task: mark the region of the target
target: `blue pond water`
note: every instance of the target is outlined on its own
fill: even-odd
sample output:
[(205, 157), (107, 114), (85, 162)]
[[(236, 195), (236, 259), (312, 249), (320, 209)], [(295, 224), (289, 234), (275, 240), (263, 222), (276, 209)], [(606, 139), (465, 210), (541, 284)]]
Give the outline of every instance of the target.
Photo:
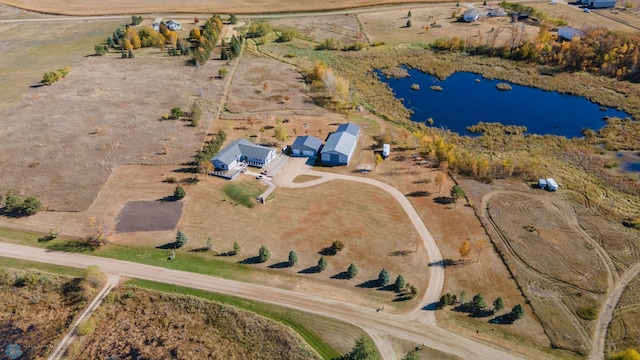
[(629, 172), (640, 172), (640, 163), (638, 162), (634, 162), (630, 163), (625, 163), (623, 167), (623, 170)]
[[(509, 91), (496, 90), (496, 84), (508, 82), (483, 78), (477, 74), (466, 72), (459, 72), (442, 81), (433, 76), (414, 69), (409, 69), (410, 78), (388, 78), (378, 71), (379, 78), (391, 87), (396, 97), (404, 99), (404, 106), (414, 112), (411, 118), (414, 121), (425, 122), (429, 117), (434, 120), (433, 126), (448, 129), (463, 135), (474, 135), (467, 131), (466, 127), (481, 122), (497, 122), (507, 125), (515, 125), (526, 126), (529, 134), (551, 134), (569, 137), (581, 137), (581, 129), (586, 128), (597, 130), (605, 125), (604, 116), (624, 118), (630, 116), (626, 113), (609, 107), (603, 112), (598, 105), (582, 97), (541, 90), (509, 83), (513, 89)], [(443, 91), (434, 91), (429, 88), (434, 85), (442, 86)], [(420, 90), (411, 90), (411, 84), (419, 84)]]

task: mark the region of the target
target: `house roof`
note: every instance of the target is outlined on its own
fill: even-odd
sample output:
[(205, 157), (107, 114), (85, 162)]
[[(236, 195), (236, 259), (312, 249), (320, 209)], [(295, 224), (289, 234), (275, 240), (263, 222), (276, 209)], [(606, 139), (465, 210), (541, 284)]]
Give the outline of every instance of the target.
[(563, 26), (558, 29), (558, 35), (566, 39), (570, 40), (574, 37), (583, 35), (583, 33), (581, 30), (568, 26)]
[(472, 8), (464, 12), (464, 18), (477, 18), (480, 14), (480, 10), (476, 8)]
[(291, 146), (293, 148), (305, 150), (309, 150), (318, 151), (322, 144), (321, 140), (313, 136), (307, 136), (303, 136), (297, 137)]
[(341, 154), (348, 156), (352, 151), (354, 147), (357, 137), (350, 133), (345, 131), (339, 131), (341, 132), (332, 133), (328, 138), (326, 143), (321, 152), (322, 153), (328, 153), (333, 152)]
[(358, 136), (359, 132), (360, 132), (360, 128), (358, 125), (351, 123), (343, 123), (345, 124), (340, 124), (337, 129), (336, 132), (341, 132), (343, 131), (349, 133), (354, 136)]
[(254, 144), (244, 139), (240, 139), (245, 141), (238, 144), (238, 145), (243, 156), (261, 159), (266, 159), (273, 150), (273, 149), (259, 145)]
[(256, 145), (245, 139), (238, 139), (231, 143), (213, 157), (210, 161), (220, 161), (226, 164), (229, 164), (238, 159), (241, 155), (254, 158), (266, 158), (269, 154), (273, 150), (267, 147)]

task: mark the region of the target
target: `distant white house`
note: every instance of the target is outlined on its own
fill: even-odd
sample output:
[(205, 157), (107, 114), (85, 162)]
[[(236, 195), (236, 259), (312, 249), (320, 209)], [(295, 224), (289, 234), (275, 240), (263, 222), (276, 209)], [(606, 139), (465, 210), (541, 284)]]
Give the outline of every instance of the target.
[(356, 147), (357, 142), (357, 138), (360, 132), (360, 127), (352, 123), (346, 123), (339, 126), (336, 132), (332, 133), (328, 138), (326, 143), (321, 151), (321, 159), (323, 163), (334, 165), (348, 165)]
[(318, 152), (322, 145), (322, 140), (319, 139), (313, 136), (298, 136), (290, 147), (292, 156), (306, 156), (313, 157), (317, 156)]
[(169, 30), (173, 31), (177, 31), (182, 29), (181, 27), (181, 23), (170, 19), (165, 24)]
[(563, 26), (558, 29), (558, 36), (566, 40), (571, 40), (575, 37), (579, 37), (583, 35), (583, 33), (581, 30), (568, 26)]
[(472, 22), (477, 20), (481, 13), (482, 12), (478, 9), (476, 8), (472, 8), (464, 12), (463, 16), (463, 20), (467, 22)]
[[(174, 31), (178, 31), (182, 29), (181, 27), (181, 23), (171, 19), (165, 22), (165, 24), (168, 30)], [(155, 20), (157, 21), (152, 24), (153, 29), (157, 31), (160, 31), (160, 27), (161, 23), (158, 18)]]
[(245, 163), (250, 166), (261, 168), (267, 165), (275, 158), (276, 154), (275, 150), (264, 146), (254, 144), (245, 139), (238, 139), (231, 143), (218, 153), (210, 160), (213, 164), (216, 170), (228, 170), (233, 168), (240, 163)]

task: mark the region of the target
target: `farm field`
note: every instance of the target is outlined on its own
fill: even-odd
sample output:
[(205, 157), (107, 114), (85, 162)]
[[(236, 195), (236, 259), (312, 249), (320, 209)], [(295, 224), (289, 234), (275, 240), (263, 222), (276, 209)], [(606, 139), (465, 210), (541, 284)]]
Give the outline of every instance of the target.
[(255, 14), (278, 13), (292, 13), (310, 11), (321, 11), (345, 9), (352, 9), (371, 6), (397, 4), (412, 4), (408, 0), (352, 0), (348, 2), (333, 0), (321, 3), (305, 2), (294, 0), (277, 1), (273, 0), (267, 1), (232, 1), (219, 4), (198, 0), (189, 0), (181, 2), (179, 6), (174, 2), (166, 0), (153, 1), (147, 0), (141, 1), (134, 4), (121, 0), (105, 3), (97, 3), (87, 0), (82, 0), (70, 4), (62, 0), (51, 1), (31, 0), (3, 0), (4, 4), (23, 9), (51, 14), (72, 15), (109, 15), (134, 14), (157, 13), (216, 13)]
[(25, 93), (34, 92), (38, 89), (29, 88), (38, 86), (44, 73), (66, 67), (73, 67), (85, 62), (87, 56), (93, 53), (93, 45), (102, 41), (122, 22), (111, 20), (103, 20), (90, 22), (37, 22), (29, 23), (27, 27), (22, 23), (0, 23), (0, 27), (2, 46), (5, 53), (0, 59), (0, 76), (3, 80), (0, 89), (0, 112), (6, 110), (8, 105), (20, 100)]
[(608, 330), (605, 350), (611, 353), (616, 353), (631, 348), (638, 349), (640, 346), (640, 330), (637, 324), (637, 319), (640, 318), (640, 278), (636, 277), (624, 291), (615, 309), (613, 318)]

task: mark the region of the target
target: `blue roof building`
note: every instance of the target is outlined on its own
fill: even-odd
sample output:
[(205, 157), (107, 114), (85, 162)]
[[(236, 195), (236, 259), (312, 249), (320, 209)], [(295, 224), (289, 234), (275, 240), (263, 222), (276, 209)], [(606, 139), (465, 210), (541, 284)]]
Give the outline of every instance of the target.
[(322, 141), (316, 137), (307, 135), (307, 136), (298, 136), (291, 146), (291, 156), (303, 156), (316, 157), (319, 151), (322, 146)]
[(265, 166), (275, 158), (276, 154), (274, 149), (254, 144), (245, 139), (238, 139), (231, 143), (218, 153), (210, 160), (217, 170), (227, 170), (231, 169), (239, 163), (246, 162), (247, 165), (260, 168)]
[(348, 165), (356, 147), (358, 134), (359, 136), (360, 127), (352, 123), (348, 123), (339, 125), (336, 132), (329, 135), (326, 143), (321, 151), (321, 159), (323, 163), (334, 165)]

